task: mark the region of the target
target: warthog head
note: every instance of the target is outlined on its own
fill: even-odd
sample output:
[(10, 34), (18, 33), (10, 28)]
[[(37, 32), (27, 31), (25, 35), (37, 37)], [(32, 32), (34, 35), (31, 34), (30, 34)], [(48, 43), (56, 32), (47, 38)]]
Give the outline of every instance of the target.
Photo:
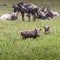
[(43, 27), (45, 31), (44, 34), (49, 34), (50, 32), (50, 27), (48, 26), (44, 26), (46, 27)]

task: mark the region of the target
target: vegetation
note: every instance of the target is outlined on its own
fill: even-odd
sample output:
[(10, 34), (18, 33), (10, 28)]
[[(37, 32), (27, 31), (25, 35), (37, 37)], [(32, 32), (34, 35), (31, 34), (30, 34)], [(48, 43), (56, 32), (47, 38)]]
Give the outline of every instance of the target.
[[(0, 60), (60, 60), (60, 16), (58, 17), (54, 17), (54, 18), (49, 20), (45, 20), (37, 19), (37, 21), (35, 22), (32, 21), (32, 16), (31, 18), (31, 22), (28, 22), (27, 16), (26, 18), (25, 16), (25, 20), (24, 23), (21, 19), (20, 13), (18, 19), (14, 21), (15, 20), (11, 21), (4, 21), (0, 20)], [(23, 1), (34, 3), (40, 7), (49, 6), (54, 10), (60, 12), (60, 0), (25, 0)], [(29, 38), (25, 40), (23, 40), (20, 34), (21, 31), (26, 30), (26, 29), (31, 30), (35, 29), (36, 28), (42, 28), (41, 35), (39, 38), (33, 39), (34, 38)], [(0, 15), (7, 13), (9, 13), (13, 10), (12, 5), (17, 3), (23, 0), (0, 0), (0, 4), (4, 4), (4, 3), (8, 5), (6, 6), (0, 6)], [(51, 33), (48, 35), (44, 35), (44, 31), (43, 27), (47, 25), (50, 26)]]

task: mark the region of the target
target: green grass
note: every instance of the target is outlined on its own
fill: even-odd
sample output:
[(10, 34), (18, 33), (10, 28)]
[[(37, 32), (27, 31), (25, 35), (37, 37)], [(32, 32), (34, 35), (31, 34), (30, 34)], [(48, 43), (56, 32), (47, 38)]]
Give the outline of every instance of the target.
[[(0, 60), (60, 60), (60, 16), (58, 17), (54, 17), (53, 19), (47, 20), (42, 20), (40, 19), (35, 22), (32, 21), (32, 17), (31, 19), (31, 23), (30, 21), (29, 23), (27, 17), (25, 17), (25, 21), (23, 22), (21, 19), (21, 17), (19, 13), (19, 18), (17, 20), (13, 21), (4, 21), (0, 20)], [(45, 1), (39, 0), (24, 0), (27, 2), (31, 2), (36, 4), (40, 7), (47, 5), (49, 6), (54, 10), (59, 12), (60, 10), (60, 6), (59, 2), (60, 2), (59, 0), (43, 0)], [(21, 31), (26, 30), (26, 29), (31, 30), (35, 29), (36, 28), (42, 28), (41, 35), (40, 37), (35, 39), (31, 38), (24, 40), (22, 38), (20, 34)], [(23, 0), (11, 0), (13, 1), (9, 0), (0, 0), (1, 4), (4, 2), (8, 4), (9, 5), (5, 7), (1, 6), (0, 9), (0, 15), (7, 13), (8, 13), (13, 10), (12, 5), (11, 1), (12, 2), (17, 3)], [(47, 25), (50, 26), (51, 33), (48, 35), (44, 35), (44, 31), (43, 27)]]

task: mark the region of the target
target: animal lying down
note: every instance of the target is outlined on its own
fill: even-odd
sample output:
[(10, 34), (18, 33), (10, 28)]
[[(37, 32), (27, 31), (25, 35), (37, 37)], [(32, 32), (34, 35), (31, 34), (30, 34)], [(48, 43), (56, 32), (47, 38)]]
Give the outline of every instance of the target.
[(39, 19), (44, 19), (42, 20), (47, 19), (48, 19), (50, 18), (48, 17), (53, 18), (52, 12), (48, 11), (45, 11), (40, 8), (39, 7), (37, 14), (38, 12), (37, 17)]
[(21, 32), (21, 35), (23, 39), (30, 38), (34, 38), (35, 40), (35, 38), (40, 36), (40, 32), (42, 29), (37, 30), (39, 29), (35, 29), (33, 30), (26, 30)]
[(58, 12), (50, 10), (51, 11), (53, 16), (59, 16), (60, 14)]
[(14, 12), (16, 13), (13, 12), (9, 14), (5, 14), (0, 16), (0, 20), (16, 20), (18, 17), (18, 13)]

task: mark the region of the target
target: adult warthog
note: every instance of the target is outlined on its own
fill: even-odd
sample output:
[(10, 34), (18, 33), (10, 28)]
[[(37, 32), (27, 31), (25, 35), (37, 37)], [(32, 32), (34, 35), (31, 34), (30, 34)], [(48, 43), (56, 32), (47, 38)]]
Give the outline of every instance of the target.
[(40, 30), (36, 29), (34, 30), (26, 30), (21, 32), (22, 37), (23, 39), (30, 38), (34, 38), (35, 40), (35, 38), (40, 36), (40, 31), (43, 29), (38, 29)]
[(36, 19), (36, 15), (38, 10), (38, 6), (37, 6), (34, 4), (28, 3), (30, 4), (23, 2), (21, 2), (13, 6), (14, 10), (14, 12), (19, 11), (17, 12), (21, 12), (22, 17), (22, 21), (24, 21), (24, 13), (27, 13), (28, 19), (30, 22), (30, 14), (32, 14), (34, 22)]

